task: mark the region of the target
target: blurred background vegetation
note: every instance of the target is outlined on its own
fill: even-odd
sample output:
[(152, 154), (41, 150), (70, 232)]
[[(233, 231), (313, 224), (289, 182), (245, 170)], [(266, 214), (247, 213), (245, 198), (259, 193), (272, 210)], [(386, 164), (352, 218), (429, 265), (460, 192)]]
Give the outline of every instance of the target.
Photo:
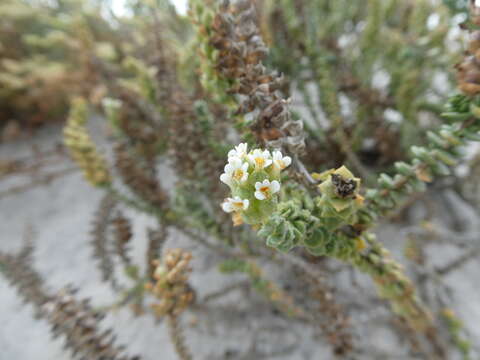
[[(441, 276), (461, 268), (480, 249), (477, 244), (455, 243), (462, 255), (450, 263), (436, 269), (425, 254), (428, 245), (463, 233), (461, 216), (445, 194), (453, 194), (478, 212), (480, 195), (480, 154), (477, 147), (469, 147), (465, 159), (456, 148), (465, 138), (458, 120), (470, 117), (478, 103), (461, 96), (448, 103), (457, 88), (454, 66), (464, 58), (466, 36), (458, 26), (467, 19), (467, 3), (460, 0), (265, 0), (233, 2), (191, 0), (188, 12), (180, 13), (171, 0), (128, 0), (122, 3), (100, 0), (1, 0), (0, 7), (0, 141), (7, 142), (36, 134), (36, 130), (54, 123), (65, 125), (64, 142), (88, 181), (106, 193), (96, 212), (91, 233), (94, 259), (103, 278), (119, 297), (118, 306), (130, 305), (135, 312), (148, 311), (143, 301), (153, 294), (158, 299), (156, 317), (169, 316), (172, 339), (182, 360), (190, 358), (179, 332), (178, 315), (195, 302), (204, 305), (188, 282), (190, 254), (182, 251), (169, 252), (163, 260), (174, 278), (161, 269), (162, 247), (174, 230), (219, 256), (214, 262), (224, 274), (239, 273), (278, 312), (320, 329), (335, 353), (340, 357), (361, 347), (346, 314), (355, 306), (358, 314), (386, 304), (372, 301), (368, 294), (353, 304), (343, 305), (335, 296), (337, 275), (347, 267), (299, 248), (284, 256), (273, 251), (248, 227), (233, 228), (230, 217), (219, 208), (227, 193), (219, 179), (229, 150), (241, 141), (260, 147), (280, 147), (304, 167), (290, 167), (282, 195), (306, 206), (308, 195), (317, 196), (308, 174), (346, 165), (371, 191), (365, 202), (379, 213), (350, 231), (346, 244), (388, 212), (382, 223), (396, 222), (411, 230), (402, 246), (413, 280), (435, 317), (436, 330), (418, 342), (415, 331), (403, 322), (395, 325), (400, 339), (408, 338), (411, 353), (423, 358), (449, 359), (449, 345), (470, 360), (471, 343), (464, 339), (464, 327), (451, 309), (455, 304), (453, 293)], [(28, 247), (15, 256), (0, 254), (0, 260), (13, 285), (19, 285), (26, 299), (39, 306), (52, 297), (41, 290), (42, 284), (29, 264), (33, 247)], [(127, 208), (155, 218), (155, 228), (147, 230), (149, 241), (144, 263), (137, 265), (130, 256), (135, 236)], [(383, 266), (394, 264), (394, 280), (404, 276), (387, 251), (375, 249), (374, 257), (381, 266), (376, 282), (385, 282)], [(1, 159), (0, 178), (21, 168), (25, 162)], [(89, 132), (88, 121), (94, 119), (108, 126), (107, 134)], [(263, 265), (282, 267), (282, 276), (269, 280)], [(416, 205), (423, 209), (421, 225), (408, 214)], [(410, 282), (398, 291), (415, 298)], [(118, 282), (114, 268), (120, 268), (128, 279)], [(368, 245), (357, 238), (355, 248), (360, 254)], [(449, 220), (433, 227), (431, 220), (446, 215)], [(447, 103), (454, 118), (442, 117)], [(288, 124), (275, 124), (281, 114)], [(163, 166), (168, 166), (171, 176), (163, 176)], [(430, 132), (441, 128), (443, 138)], [(65, 299), (55, 298), (59, 309)], [(45, 316), (57, 321), (54, 311)], [(442, 213), (433, 205), (438, 199)], [(479, 140), (472, 129), (471, 140)], [(73, 308), (78, 306), (67, 293)], [(104, 136), (99, 146), (93, 141)]]
[[(423, 0), (415, 2), (382, 1), (368, 1), (364, 4), (326, 1), (265, 1), (257, 2), (262, 34), (271, 51), (266, 63), (282, 72), (286, 79), (283, 91), (293, 95), (312, 141), (308, 143), (310, 159), (318, 165), (325, 161), (343, 162), (348, 152), (339, 137), (348, 137), (348, 145), (360, 159), (357, 163), (386, 164), (402, 158), (409, 145), (423, 140), (417, 126), (424, 129), (437, 125), (442, 106), (452, 87), (452, 73), (448, 71), (458, 58), (460, 45), (455, 46), (455, 23), (461, 22), (455, 13), (465, 11), (465, 1), (444, 1), (447, 6), (443, 7), (440, 1)], [(163, 38), (174, 50), (181, 82), (189, 89), (194, 87), (200, 59), (195, 53), (195, 38), (192, 26), (185, 16), (177, 14), (173, 5), (163, 1), (132, 1), (111, 3), (104, 1), (63, 0), (55, 1), (27, 1), (5, 0), (0, 6), (2, 21), (0, 33), (0, 125), (5, 139), (46, 123), (62, 121), (67, 114), (69, 99), (80, 95), (88, 99), (93, 106), (98, 106), (104, 97), (112, 96), (112, 78), (124, 77), (122, 86), (128, 83), (140, 61), (147, 65), (153, 62), (148, 52), (153, 41), (151, 7), (157, 6), (161, 15)], [(342, 94), (332, 103), (330, 94), (338, 91)], [(343, 123), (341, 131), (334, 125), (336, 120)], [(122, 8), (121, 15), (116, 15), (113, 9)]]

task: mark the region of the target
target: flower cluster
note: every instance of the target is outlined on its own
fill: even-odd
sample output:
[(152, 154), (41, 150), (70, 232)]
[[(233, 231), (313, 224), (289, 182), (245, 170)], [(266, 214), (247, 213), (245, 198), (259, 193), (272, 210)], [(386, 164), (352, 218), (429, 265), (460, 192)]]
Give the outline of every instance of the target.
[(154, 282), (145, 284), (146, 289), (154, 295), (160, 302), (151, 305), (156, 316), (160, 318), (165, 315), (178, 315), (186, 309), (194, 300), (194, 293), (189, 284), (188, 281), (191, 270), (190, 263), (192, 256), (190, 252), (178, 248), (167, 250), (163, 257), (161, 262), (156, 259), (153, 263), (155, 269), (153, 274)]
[(229, 186), (233, 197), (227, 198), (222, 205), (222, 209), (228, 213), (233, 213), (234, 223), (237, 224), (244, 222), (251, 224), (261, 224), (272, 213), (275, 208), (279, 191), (281, 186), (280, 181), (280, 173), (291, 164), (291, 158), (283, 155), (280, 151), (275, 151), (271, 152), (267, 150), (255, 149), (249, 152), (247, 143), (241, 143), (228, 153), (228, 162), (224, 169), (224, 173), (220, 177), (221, 181)]

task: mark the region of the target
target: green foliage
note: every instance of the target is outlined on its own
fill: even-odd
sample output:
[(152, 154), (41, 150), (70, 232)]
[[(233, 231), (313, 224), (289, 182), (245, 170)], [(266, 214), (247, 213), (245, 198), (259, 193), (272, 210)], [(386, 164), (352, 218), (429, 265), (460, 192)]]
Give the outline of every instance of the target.
[(472, 346), (469, 340), (465, 337), (464, 330), (464, 324), (451, 309), (443, 309), (442, 313), (443, 319), (447, 322), (448, 328), (452, 337), (453, 342), (459, 349), (463, 356), (463, 360), (468, 360), (472, 359), (471, 354)]
[[(367, 151), (369, 155), (390, 144), (391, 150), (380, 155), (380, 163), (391, 163), (411, 146), (424, 140), (417, 128), (430, 128), (431, 121), (419, 122), (420, 118), (438, 118), (438, 109), (447, 98), (451, 84), (443, 82), (445, 88), (438, 92), (433, 82), (437, 75), (452, 64), (453, 54), (449, 53), (446, 41), (451, 19), (448, 9), (437, 2), (428, 1), (376, 0), (353, 3), (347, 0), (333, 2), (328, 0), (304, 1), (283, 0), (263, 2), (263, 20), (268, 23), (261, 28), (272, 43), (270, 61), (273, 67), (286, 73), (290, 81), (290, 88), (297, 87), (309, 112), (305, 120), (311, 127), (310, 137), (318, 137), (321, 133), (334, 134), (342, 151), (341, 160), (334, 162), (327, 155), (323, 161), (330, 161), (328, 167), (338, 167), (347, 157), (349, 166), (358, 172), (358, 162), (353, 156), (365, 157), (365, 139), (374, 144), (374, 148)], [(349, 106), (348, 114), (341, 110), (340, 99)], [(399, 116), (392, 122), (389, 115), (393, 111)], [(321, 150), (331, 152), (326, 144)], [(440, 96), (431, 96), (432, 91)], [(436, 18), (437, 22), (428, 22)]]
[(280, 203), (276, 211), (261, 228), (257, 234), (261, 237), (266, 238), (266, 244), (277, 249), (277, 250), (286, 252), (298, 245), (303, 244), (303, 242), (310, 234), (315, 224), (316, 220), (308, 210), (302, 209), (296, 201), (293, 200)]
[(468, 10), (468, 0), (443, 0), (443, 3), (451, 9), (452, 11), (464, 14), (466, 14)]
[(362, 205), (362, 199), (358, 194), (360, 187), (360, 180), (354, 176), (347, 168), (343, 167), (336, 170), (329, 170), (321, 174), (314, 174), (315, 178), (322, 181), (319, 187), (322, 195), (312, 199), (298, 190), (288, 194), (291, 200), (282, 202), (277, 206), (276, 211), (260, 229), (258, 235), (266, 239), (266, 244), (281, 251), (288, 251), (297, 246), (305, 246), (308, 251), (315, 255), (328, 255), (342, 258), (350, 253), (355, 247), (355, 242), (343, 237), (334, 236), (334, 231), (342, 226), (355, 223), (357, 219), (356, 214)]
[(23, 126), (37, 126), (47, 122), (63, 120), (68, 110), (69, 96), (81, 95), (88, 96), (100, 90), (92, 65), (93, 56), (104, 57), (108, 53), (115, 58), (115, 33), (112, 26), (102, 14), (101, 2), (88, 2), (76, 0), (63, 0), (50, 2), (5, 0), (0, 5), (0, 15), (2, 19), (0, 30), (0, 108), (2, 109), (0, 117), (0, 127), (13, 120)]
[[(203, 87), (211, 96), (212, 101), (229, 106), (233, 105), (232, 97), (226, 92), (232, 85), (232, 81), (228, 79), (224, 79), (210, 66), (219, 60), (219, 53), (211, 43), (212, 29), (215, 14), (213, 5), (213, 1), (193, 0), (190, 3), (191, 12), (190, 14), (192, 21), (196, 24), (197, 35), (189, 45), (189, 50), (196, 53), (199, 48), (200, 60), (195, 60), (195, 64), (199, 64), (200, 81)], [(193, 56), (187, 59), (192, 60)]]
[(441, 125), (438, 131), (427, 131), (428, 146), (411, 146), (412, 159), (409, 163), (401, 162), (394, 163), (398, 173), (392, 177), (382, 173), (378, 179), (379, 188), (366, 190), (366, 207), (359, 214), (362, 223), (369, 226), (379, 217), (401, 206), (412, 193), (422, 192), (426, 190), (426, 183), (432, 182), (435, 177), (452, 174), (450, 168), (458, 164), (462, 155), (459, 150), (460, 146), (464, 145), (469, 141), (480, 141), (479, 131), (480, 125), (477, 109), (477, 100), (468, 98), (464, 95), (455, 95), (448, 104), (445, 116), (450, 123)]

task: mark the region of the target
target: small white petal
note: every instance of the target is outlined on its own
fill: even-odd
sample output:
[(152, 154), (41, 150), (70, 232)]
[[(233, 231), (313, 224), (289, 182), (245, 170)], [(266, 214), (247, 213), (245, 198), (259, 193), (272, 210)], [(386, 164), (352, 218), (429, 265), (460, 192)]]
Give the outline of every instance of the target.
[(228, 152), (228, 157), (237, 157), (241, 159), (245, 157), (247, 152), (247, 146), (249, 146), (245, 143), (242, 143), (238, 145), (233, 149)]
[(266, 197), (262, 192), (258, 191), (257, 190), (254, 194), (255, 198), (259, 199), (257, 200), (262, 200), (266, 199)]
[(280, 184), (277, 180), (273, 180), (275, 181), (272, 181), (271, 185), (271, 189), (272, 193), (275, 193), (279, 191), (280, 189)]
[(270, 186), (270, 181), (267, 179), (264, 180), (262, 185), (265, 186)]
[(233, 173), (234, 169), (234, 168), (230, 163), (228, 164), (224, 167), (224, 169), (225, 173), (229, 174)]
[(279, 151), (274, 151), (272, 155), (274, 161), (275, 160), (281, 160), (282, 158), (282, 153)]
[(264, 169), (265, 168), (272, 164), (272, 160), (268, 159), (265, 161)]
[(237, 151), (240, 152), (245, 153), (247, 152), (248, 144), (246, 143), (240, 143), (236, 148)]
[(241, 160), (241, 159), (235, 156), (236, 157), (231, 157), (228, 159), (229, 165), (230, 163), (233, 167), (237, 167), (241, 166), (242, 161)]
[(222, 208), (225, 212), (229, 213), (233, 211), (233, 208), (231, 203), (227, 201), (223, 203), (222, 204)]
[(258, 190), (264, 185), (260, 182), (256, 182), (255, 185), (255, 189)]
[(287, 167), (291, 164), (292, 160), (291, 157), (287, 156), (282, 159), (284, 163), (284, 166)]
[(232, 178), (231, 177), (229, 174), (224, 173), (220, 176), (220, 180), (224, 183), (228, 185), (232, 184), (231, 183)]
[(247, 199), (243, 200), (243, 209), (246, 210), (248, 209), (249, 205), (249, 201), (250, 200)]

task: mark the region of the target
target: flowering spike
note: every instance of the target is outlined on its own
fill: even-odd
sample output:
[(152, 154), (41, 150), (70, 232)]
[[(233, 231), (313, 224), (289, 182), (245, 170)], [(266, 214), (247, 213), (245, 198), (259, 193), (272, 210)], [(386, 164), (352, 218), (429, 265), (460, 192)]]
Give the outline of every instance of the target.
[(111, 178), (106, 161), (100, 153), (91, 139), (86, 127), (86, 123), (88, 118), (88, 109), (86, 101), (82, 98), (77, 98), (72, 101), (71, 111), (64, 129), (64, 143), (70, 151), (71, 156), (82, 170), (86, 179), (94, 186), (101, 186), (111, 183)]
[(232, 197), (226, 199), (222, 205), (222, 209), (227, 212), (232, 214), (232, 218), (235, 224), (240, 224), (243, 222), (253, 225), (265, 223), (271, 214), (275, 211), (281, 186), (280, 181), (280, 172), (291, 164), (291, 158), (287, 156), (283, 156), (280, 151), (274, 151), (272, 155), (269, 150), (261, 149), (253, 149), (247, 153), (248, 147), (247, 143), (241, 143), (228, 152), (228, 162), (224, 169), (224, 173), (220, 175), (220, 180), (229, 186), (232, 194)]

